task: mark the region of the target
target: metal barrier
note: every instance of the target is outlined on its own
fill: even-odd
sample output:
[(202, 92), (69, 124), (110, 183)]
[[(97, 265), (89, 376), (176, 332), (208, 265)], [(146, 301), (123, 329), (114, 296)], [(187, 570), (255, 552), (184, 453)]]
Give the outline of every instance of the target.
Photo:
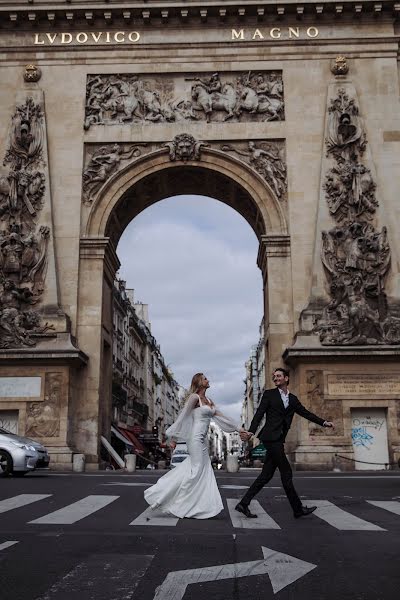
[(335, 453), (335, 457), (354, 462), (355, 463), (367, 464), (374, 465), (384, 465), (386, 469), (390, 466), (399, 466), (400, 468), (400, 459), (397, 463), (395, 462), (390, 462), (386, 463), (380, 462), (374, 462), (357, 460), (353, 458), (340, 455)]

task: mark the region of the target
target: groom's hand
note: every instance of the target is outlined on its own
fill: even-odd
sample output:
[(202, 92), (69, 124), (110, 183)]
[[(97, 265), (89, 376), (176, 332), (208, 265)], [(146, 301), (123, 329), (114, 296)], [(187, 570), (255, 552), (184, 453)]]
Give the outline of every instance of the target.
[(247, 441), (251, 438), (253, 434), (250, 432), (248, 432), (244, 430), (240, 432), (240, 437), (242, 441)]

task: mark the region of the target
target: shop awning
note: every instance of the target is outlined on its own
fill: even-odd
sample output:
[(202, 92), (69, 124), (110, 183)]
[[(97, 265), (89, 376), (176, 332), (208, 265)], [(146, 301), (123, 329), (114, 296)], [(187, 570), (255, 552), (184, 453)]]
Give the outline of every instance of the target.
[(111, 425), (111, 430), (117, 437), (127, 445), (134, 448), (135, 452), (141, 454), (145, 453), (145, 449), (143, 446), (133, 433), (127, 430), (122, 428), (115, 425)]
[(129, 438), (136, 450), (139, 454), (145, 453), (145, 448), (132, 432), (128, 430), (122, 430), (121, 428), (121, 430), (125, 436)]
[(116, 437), (127, 445), (134, 447), (134, 445), (131, 440), (128, 439), (117, 427), (113, 426), (111, 426), (111, 430), (112, 432)]

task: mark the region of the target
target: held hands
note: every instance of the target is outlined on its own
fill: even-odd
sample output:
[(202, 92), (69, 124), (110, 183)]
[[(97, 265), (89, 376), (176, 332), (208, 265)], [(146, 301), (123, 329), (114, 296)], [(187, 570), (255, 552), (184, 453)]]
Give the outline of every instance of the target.
[(170, 441), (169, 445), (172, 450), (174, 450), (176, 446), (176, 442), (172, 440), (173, 441)]
[(252, 433), (247, 431), (243, 429), (240, 432), (240, 437), (241, 441), (247, 441), (251, 438), (253, 434)]
[(324, 421), (323, 426), (323, 427), (330, 428), (334, 429), (334, 423), (329, 421)]

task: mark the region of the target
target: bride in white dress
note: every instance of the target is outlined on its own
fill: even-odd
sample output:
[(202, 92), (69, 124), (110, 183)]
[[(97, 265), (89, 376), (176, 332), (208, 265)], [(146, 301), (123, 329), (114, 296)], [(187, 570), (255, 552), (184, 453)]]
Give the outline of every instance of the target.
[(205, 519), (213, 517), (221, 512), (223, 505), (208, 452), (207, 443), (207, 434), (211, 418), (226, 432), (242, 431), (241, 427), (230, 419), (219, 412), (213, 402), (206, 397), (205, 393), (209, 385), (209, 381), (201, 372), (193, 376), (188, 398), (175, 423), (167, 429), (166, 436), (171, 440), (186, 441), (189, 456), (181, 463), (158, 480), (156, 484), (149, 488), (144, 493), (145, 501), (153, 508), (180, 518), (188, 518)]

